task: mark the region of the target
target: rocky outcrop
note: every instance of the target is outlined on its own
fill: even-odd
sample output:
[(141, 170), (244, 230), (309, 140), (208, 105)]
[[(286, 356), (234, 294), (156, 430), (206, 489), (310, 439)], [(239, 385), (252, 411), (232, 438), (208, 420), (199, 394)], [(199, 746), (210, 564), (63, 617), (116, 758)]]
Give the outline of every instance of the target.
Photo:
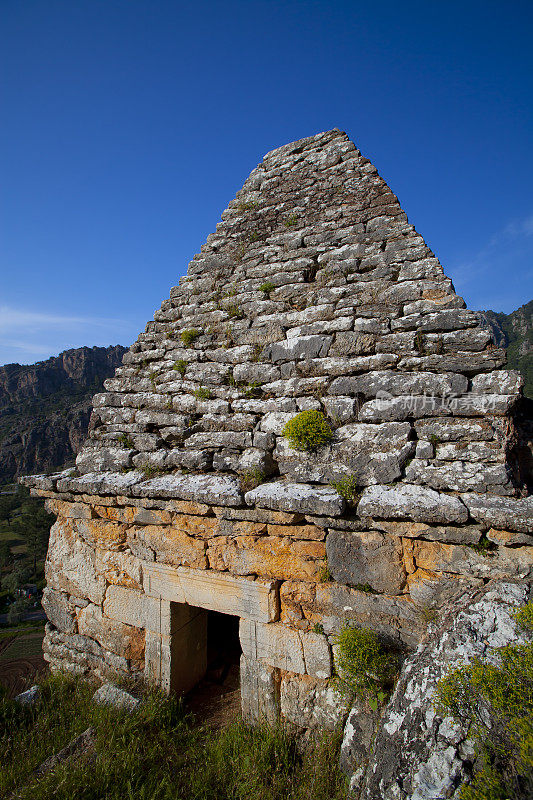
[(509, 314), (505, 314), (501, 312), (487, 311), (481, 312), (482, 319), (491, 330), (494, 340), (498, 346), (507, 348), (509, 366), (520, 371), (524, 379), (524, 394), (533, 400), (533, 300), (527, 303)]
[(87, 435), (93, 395), (120, 364), (126, 349), (120, 346), (106, 348), (98, 347), (68, 350), (58, 356), (33, 365), (10, 364), (0, 367), (0, 484), (11, 480), (17, 476), (38, 471), (53, 471), (73, 462)]
[(512, 613), (530, 600), (531, 582), (492, 581), (488, 585), (458, 593), (412, 657), (405, 662), (393, 695), (380, 720), (367, 708), (356, 705), (350, 714), (345, 730), (342, 751), (342, 763), (351, 778), (351, 786), (361, 800), (429, 800), (433, 798), (459, 798), (461, 784), (471, 778), (476, 752), (468, 730), (449, 717), (443, 718), (436, 713), (433, 704), (437, 682), (451, 670), (474, 659), (493, 661), (498, 658), (493, 649), (521, 640)]

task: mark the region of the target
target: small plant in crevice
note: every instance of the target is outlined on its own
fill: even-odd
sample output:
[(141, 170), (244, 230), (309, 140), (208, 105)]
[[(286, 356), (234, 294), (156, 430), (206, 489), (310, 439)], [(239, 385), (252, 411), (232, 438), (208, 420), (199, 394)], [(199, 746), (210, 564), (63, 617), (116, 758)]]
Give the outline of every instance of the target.
[(495, 555), (498, 549), (498, 545), (488, 539), (485, 533), (481, 537), (478, 543), (470, 544), (467, 545), (469, 548), (482, 555), (486, 556), (491, 557)]
[(372, 709), (376, 711), (379, 705), (385, 701), (390, 693), (399, 664), (397, 654), (383, 644), (376, 632), (369, 628), (360, 628), (347, 624), (337, 635), (335, 661), (338, 687), (346, 694), (366, 697)]
[(253, 243), (257, 242), (261, 240), (261, 236), (259, 232), (257, 231), (253, 231), (249, 234), (249, 238), (248, 236), (250, 242)]
[(254, 381), (247, 384), (243, 387), (243, 395), (247, 398), (252, 398), (261, 396), (262, 391), (261, 387), (261, 383), (257, 381)]
[(414, 347), (417, 352), (421, 355), (425, 354), (425, 347), (423, 334), (419, 331), (417, 331), (414, 338)]
[(353, 476), (348, 476), (330, 482), (331, 487), (337, 491), (337, 493), (343, 497), (351, 507), (355, 506), (361, 498), (362, 491), (362, 487), (358, 484), (357, 479)]
[(287, 422), (282, 431), (282, 436), (287, 439), (291, 447), (310, 452), (315, 451), (330, 442), (333, 438), (333, 432), (326, 418), (322, 412), (314, 410), (309, 410), (301, 412)]
[(353, 585), (353, 588), (359, 591), (369, 594), (378, 594), (378, 592), (368, 583), (358, 583)]
[(228, 316), (232, 319), (242, 319), (244, 315), (243, 311), (236, 303), (229, 304), (223, 309)]
[(146, 479), (148, 479), (159, 476), (165, 474), (166, 470), (164, 468), (153, 465), (148, 464), (144, 464), (137, 467), (143, 474)]
[(287, 218), (284, 222), (284, 227), (289, 228), (296, 226), (298, 222), (298, 217), (295, 215), (291, 215), (291, 216)]
[(239, 480), (241, 492), (245, 493), (256, 488), (266, 480), (266, 473), (262, 470), (258, 468), (253, 468), (245, 471), (240, 476), (240, 480)]
[(134, 443), (129, 434), (125, 433), (121, 433), (117, 438), (117, 441), (124, 447), (130, 449), (135, 449)]
[(317, 574), (319, 583), (323, 583), (332, 582), (334, 579), (332, 574), (329, 569), (327, 562), (326, 560), (323, 565), (320, 566)]
[(260, 291), (268, 298), (269, 298), (271, 293), (273, 292), (276, 287), (275, 286), (272, 282), (268, 281), (266, 281), (259, 287), (259, 291)]
[(240, 212), (244, 212), (248, 211), (255, 210), (258, 206), (257, 202), (250, 201), (252, 202), (240, 202), (238, 205), (238, 209)]
[(149, 379), (151, 383), (153, 388), (155, 389), (157, 385), (157, 381), (158, 373), (154, 371), (151, 371), (149, 375)]
[(200, 330), (194, 329), (186, 329), (180, 332), (180, 338), (182, 342), (185, 347), (191, 347), (194, 342), (201, 334)]
[(429, 437), (429, 442), (434, 446), (436, 446), (441, 443), (442, 440), (435, 434), (431, 434)]
[(261, 359), (261, 355), (263, 351), (264, 348), (262, 344), (257, 343), (253, 345), (253, 350), (252, 354), (251, 359), (253, 362), (257, 362)]
[(198, 399), (203, 400), (207, 400), (212, 398), (212, 391), (208, 388), (202, 386), (195, 390), (193, 394)]
[(183, 379), (184, 377), (188, 366), (188, 362), (183, 359), (179, 359), (174, 362), (173, 369), (178, 372)]
[(324, 634), (324, 630), (323, 625), (319, 623), (315, 623), (312, 628), (312, 631), (317, 634)]

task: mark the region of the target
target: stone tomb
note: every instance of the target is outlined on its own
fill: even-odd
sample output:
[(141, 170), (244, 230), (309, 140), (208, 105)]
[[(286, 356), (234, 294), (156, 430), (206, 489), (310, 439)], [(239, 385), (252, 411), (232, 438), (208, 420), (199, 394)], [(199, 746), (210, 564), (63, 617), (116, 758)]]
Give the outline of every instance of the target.
[[(50, 538), (44, 604), (49, 620), (43, 648), (51, 667), (105, 680), (117, 675), (152, 681), (170, 691), (188, 691), (205, 673), (210, 621), (239, 620), (242, 707), (246, 720), (284, 718), (301, 727), (334, 726), (348, 709), (331, 682), (336, 636), (346, 623), (372, 627), (390, 645), (407, 653), (425, 637), (427, 622), (454, 596), (494, 578), (529, 578), (532, 572), (533, 538), (531, 479), (518, 452), (517, 409), (520, 403), (521, 376), (503, 369), (506, 357), (464, 302), (378, 172), (341, 131), (334, 130), (273, 150), (253, 172), (177, 285), (125, 356), (122, 365), (95, 398), (89, 436), (73, 471), (23, 479), (57, 516)], [(319, 411), (333, 432), (327, 445), (310, 452), (292, 448), (282, 434), (285, 424), (303, 411)]]

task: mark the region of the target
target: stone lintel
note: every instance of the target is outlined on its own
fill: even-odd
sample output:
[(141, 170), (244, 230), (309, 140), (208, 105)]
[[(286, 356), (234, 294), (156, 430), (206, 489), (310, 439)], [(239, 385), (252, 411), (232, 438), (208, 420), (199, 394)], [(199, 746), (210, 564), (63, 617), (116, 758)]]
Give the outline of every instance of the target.
[(143, 568), (143, 589), (148, 596), (190, 605), (233, 615), (260, 622), (274, 622), (278, 617), (279, 612), (278, 603), (278, 581), (250, 580), (208, 570), (198, 570), (180, 567), (176, 568), (156, 563), (144, 563)]

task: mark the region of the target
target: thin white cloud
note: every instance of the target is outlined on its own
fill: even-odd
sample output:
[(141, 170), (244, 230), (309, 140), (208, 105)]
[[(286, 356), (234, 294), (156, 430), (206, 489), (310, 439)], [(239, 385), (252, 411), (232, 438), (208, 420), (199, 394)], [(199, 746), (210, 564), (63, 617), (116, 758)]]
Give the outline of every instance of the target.
[(458, 290), (469, 294), (473, 303), (472, 307), (484, 308), (491, 307), (500, 308), (503, 302), (507, 305), (515, 303), (520, 304), (530, 299), (529, 295), (521, 300), (527, 292), (531, 279), (531, 265), (533, 258), (533, 213), (510, 221), (493, 234), (486, 244), (476, 252), (460, 261), (450, 270), (453, 274), (454, 282)]
[(132, 321), (121, 319), (75, 315), (66, 315), (15, 307), (5, 304), (0, 306), (0, 364), (16, 362), (29, 363), (56, 355), (65, 350), (85, 346), (104, 346), (120, 343), (126, 344), (133, 339), (137, 326)]
[(44, 329), (49, 328), (62, 328), (70, 326), (77, 326), (106, 327), (114, 325), (122, 325), (126, 324), (124, 320), (109, 318), (86, 317), (80, 316), (65, 316), (18, 309), (3, 305), (0, 309), (0, 333), (4, 331), (12, 331), (20, 328), (27, 329), (28, 327)]

